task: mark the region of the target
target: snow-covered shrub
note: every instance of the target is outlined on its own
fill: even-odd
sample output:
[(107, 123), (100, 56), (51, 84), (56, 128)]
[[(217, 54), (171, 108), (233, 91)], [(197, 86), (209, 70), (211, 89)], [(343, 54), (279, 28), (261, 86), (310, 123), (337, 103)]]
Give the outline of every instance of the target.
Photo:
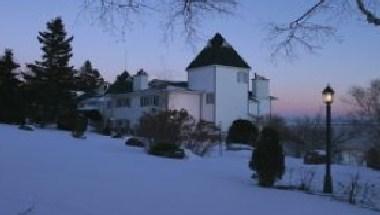
[(26, 125), (24, 124), (17, 127), (19, 128), (17, 129), (29, 131), (33, 131), (34, 129), (34, 127), (30, 125)]
[(153, 141), (154, 143), (165, 142), (173, 144), (181, 144), (184, 140), (188, 138), (194, 124), (194, 119), (186, 110), (182, 109), (180, 110), (171, 110), (163, 111), (155, 113), (145, 113), (140, 119), (139, 125), (137, 129), (137, 135), (148, 139)]
[(77, 115), (76, 119), (75, 120), (74, 130), (73, 128), (72, 132), (72, 136), (78, 138), (83, 137), (85, 130), (86, 132), (87, 126), (87, 122), (88, 124), (87, 118), (82, 115)]
[(144, 147), (144, 143), (137, 138), (135, 137), (130, 137), (132, 138), (128, 138), (128, 140), (126, 140), (125, 144), (130, 146), (143, 147)]
[(300, 183), (298, 189), (309, 192), (311, 191), (311, 186), (315, 177), (316, 173), (316, 171), (315, 169), (305, 168), (301, 167), (299, 171), (297, 172), (301, 175), (299, 175)]
[(345, 183), (338, 183), (339, 188), (337, 193), (335, 197), (339, 199), (342, 199), (349, 202), (351, 204), (355, 205), (359, 205), (367, 207), (376, 207), (375, 198), (376, 200), (376, 188), (375, 184), (367, 182), (364, 182), (361, 178), (359, 173), (358, 173), (351, 175), (349, 181)]
[(179, 159), (183, 159), (185, 156), (184, 150), (180, 148), (177, 144), (173, 144), (162, 142), (161, 143), (153, 144), (150, 147), (148, 153), (152, 155), (163, 156), (163, 157)]
[(189, 149), (194, 153), (198, 155), (203, 156), (207, 154), (213, 147), (219, 143), (220, 143), (220, 132), (219, 128), (214, 125), (214, 123), (201, 120), (196, 125), (187, 143), (185, 143), (185, 147)]
[(279, 142), (279, 136), (278, 131), (270, 127), (266, 126), (261, 133), (259, 141), (257, 142), (253, 161), (257, 173), (260, 186), (267, 187), (272, 187), (277, 179), (281, 179), (284, 173), (285, 169), (285, 163), (283, 151), (281, 144)]
[(357, 174), (351, 177), (351, 180), (348, 186), (346, 186), (346, 190), (345, 191), (348, 196), (348, 200), (350, 204), (356, 204), (358, 195), (360, 190), (360, 186), (359, 182), (360, 176), (358, 172)]
[(110, 125), (107, 124), (103, 129), (101, 133), (102, 133), (102, 135), (106, 136), (110, 136), (111, 134), (111, 130)]

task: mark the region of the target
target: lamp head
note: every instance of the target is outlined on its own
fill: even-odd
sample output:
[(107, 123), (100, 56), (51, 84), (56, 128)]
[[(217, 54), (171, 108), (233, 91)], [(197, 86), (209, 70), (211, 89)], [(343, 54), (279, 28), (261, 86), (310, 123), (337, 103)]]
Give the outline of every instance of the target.
[(324, 103), (329, 104), (333, 103), (334, 99), (334, 93), (335, 93), (331, 86), (328, 84), (324, 90), (322, 92), (322, 96)]

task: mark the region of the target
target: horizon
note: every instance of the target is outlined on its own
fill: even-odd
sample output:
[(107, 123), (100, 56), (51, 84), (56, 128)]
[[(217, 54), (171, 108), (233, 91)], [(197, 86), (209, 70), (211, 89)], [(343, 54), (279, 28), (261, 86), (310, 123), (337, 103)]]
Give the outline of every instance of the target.
[[(291, 13), (296, 13), (303, 10), (308, 4), (294, 1), (288, 3), (279, 3), (268, 12), (273, 0), (262, 3), (255, 3), (247, 7), (239, 7), (236, 17), (225, 17), (217, 19), (211, 19), (204, 23), (200, 29), (200, 39), (187, 43), (184, 35), (177, 32), (162, 41), (165, 35), (160, 24), (149, 22), (153, 18), (162, 18), (155, 14), (143, 15), (135, 22), (131, 28), (126, 30), (124, 37), (118, 32), (112, 33), (104, 30), (100, 24), (91, 23), (91, 14), (82, 12), (80, 1), (58, 1), (54, 4), (46, 0), (40, 0), (28, 5), (19, 0), (0, 3), (0, 12), (3, 16), (12, 18), (0, 20), (1, 30), (0, 52), (9, 47), (14, 51), (15, 58), (21, 66), (39, 60), (41, 56), (40, 45), (36, 38), (38, 32), (46, 30), (46, 23), (57, 16), (61, 16), (65, 24), (66, 30), (70, 36), (75, 36), (72, 44), (74, 56), (71, 60), (71, 65), (79, 68), (86, 59), (90, 60), (95, 68), (99, 69), (105, 80), (112, 82), (124, 69), (133, 74), (140, 68), (144, 68), (150, 75), (151, 79), (156, 78), (178, 80), (187, 80), (185, 68), (216, 32), (220, 32), (233, 47), (248, 63), (252, 67), (251, 74), (257, 73), (271, 79), (272, 95), (280, 99), (274, 103), (274, 113), (287, 117), (294, 116), (312, 115), (323, 112), (324, 106), (321, 96), (322, 90), (329, 82), (336, 91), (336, 100), (332, 109), (335, 115), (341, 115), (349, 110), (348, 105), (341, 101), (351, 86), (356, 85), (367, 86), (372, 79), (379, 78), (380, 63), (376, 58), (380, 45), (377, 41), (380, 35), (380, 31), (357, 20), (343, 22), (344, 26), (340, 31), (338, 41), (331, 41), (315, 55), (302, 52), (300, 57), (292, 60), (280, 59), (276, 62), (272, 61), (265, 39), (265, 29), (266, 23), (283, 19), (287, 20), (291, 19)], [(290, 11), (283, 11), (284, 6)], [(356, 37), (349, 37), (352, 33)], [(272, 11), (282, 11), (277, 13)]]

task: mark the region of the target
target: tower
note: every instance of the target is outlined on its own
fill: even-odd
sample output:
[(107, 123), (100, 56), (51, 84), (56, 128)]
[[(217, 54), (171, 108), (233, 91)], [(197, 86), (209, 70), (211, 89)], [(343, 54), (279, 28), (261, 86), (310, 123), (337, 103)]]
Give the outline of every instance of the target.
[(227, 130), (234, 120), (239, 119), (248, 119), (248, 95), (250, 66), (245, 61), (218, 32), (208, 43), (206, 47), (199, 53), (186, 69), (188, 73), (189, 89), (204, 92), (201, 97), (201, 109), (202, 115), (201, 119), (213, 122), (217, 125), (221, 125), (223, 131)]
[(148, 89), (148, 74), (142, 69), (140, 69), (133, 77), (133, 91), (137, 91), (144, 90)]

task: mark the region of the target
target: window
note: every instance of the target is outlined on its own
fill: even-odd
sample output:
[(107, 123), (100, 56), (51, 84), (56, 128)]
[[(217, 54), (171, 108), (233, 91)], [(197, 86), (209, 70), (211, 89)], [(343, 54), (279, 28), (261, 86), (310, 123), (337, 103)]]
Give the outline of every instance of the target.
[(209, 104), (214, 104), (215, 102), (215, 97), (214, 93), (207, 93), (206, 96), (206, 103)]
[(150, 95), (152, 96), (144, 96), (140, 97), (140, 105), (141, 107), (150, 106), (159, 106), (159, 96), (155, 95)]
[(118, 99), (116, 102), (116, 107), (130, 107), (130, 99), (128, 98), (120, 98), (122, 99)]
[(153, 96), (153, 105), (155, 106), (159, 106), (159, 96)]
[(237, 82), (240, 83), (248, 83), (248, 73), (246, 72), (238, 72), (237, 75)]
[(147, 106), (147, 97), (146, 96), (142, 96), (141, 98), (140, 96), (140, 106), (142, 107)]

